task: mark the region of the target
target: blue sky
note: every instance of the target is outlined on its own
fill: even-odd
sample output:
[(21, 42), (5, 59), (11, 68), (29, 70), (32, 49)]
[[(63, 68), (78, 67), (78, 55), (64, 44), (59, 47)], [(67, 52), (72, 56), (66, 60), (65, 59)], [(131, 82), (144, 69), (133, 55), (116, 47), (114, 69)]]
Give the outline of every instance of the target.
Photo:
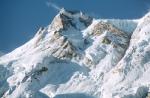
[[(47, 26), (58, 12), (53, 7), (49, 6), (48, 5), (49, 0), (0, 0), (0, 51), (7, 52), (9, 52), (23, 44), (33, 37), (36, 32), (40, 26)], [(62, 7), (63, 7), (70, 10), (79, 10), (84, 12), (94, 17), (99, 18), (111, 18), (130, 19), (139, 18), (143, 16), (144, 14), (148, 12), (150, 1), (150, 0), (51, 0), (50, 2), (54, 3), (55, 4), (61, 8)]]

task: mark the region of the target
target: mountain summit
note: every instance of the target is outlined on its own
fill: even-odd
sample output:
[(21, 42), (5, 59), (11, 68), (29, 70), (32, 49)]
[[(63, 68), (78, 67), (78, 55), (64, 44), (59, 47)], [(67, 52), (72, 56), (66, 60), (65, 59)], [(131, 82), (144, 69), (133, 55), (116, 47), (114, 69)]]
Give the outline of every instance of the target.
[(70, 11), (62, 9), (54, 18), (51, 24), (46, 27), (40, 28), (32, 39), (25, 44), (21, 46), (13, 51), (1, 57), (0, 58), (0, 97), (3, 98), (144, 98), (148, 97), (150, 85), (150, 19), (150, 15), (149, 13), (140, 19), (134, 20), (106, 19), (96, 19), (85, 14), (79, 11)]

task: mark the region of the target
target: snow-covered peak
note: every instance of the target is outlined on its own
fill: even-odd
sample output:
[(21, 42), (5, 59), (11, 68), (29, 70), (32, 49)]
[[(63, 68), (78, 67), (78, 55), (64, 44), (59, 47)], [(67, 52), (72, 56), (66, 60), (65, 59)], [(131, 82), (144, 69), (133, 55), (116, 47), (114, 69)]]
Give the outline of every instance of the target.
[(56, 16), (52, 22), (51, 26), (50, 24), (50, 29), (57, 30), (57, 31), (61, 30), (65, 30), (71, 28), (78, 29), (76, 30), (81, 30), (90, 25), (92, 21), (92, 17), (86, 15), (81, 12), (77, 11), (71, 11), (65, 10), (64, 8), (60, 10), (60, 11)]
[(32, 39), (23, 45), (19, 47), (10, 53), (0, 57), (0, 97), (5, 98), (145, 98), (148, 93), (150, 86), (149, 73), (150, 75), (150, 55), (150, 32), (150, 19), (148, 14), (143, 18), (136, 20), (105, 19), (95, 19), (79, 11), (69, 11), (65, 9), (61, 9), (59, 13), (55, 16), (52, 22), (46, 27), (40, 28)]

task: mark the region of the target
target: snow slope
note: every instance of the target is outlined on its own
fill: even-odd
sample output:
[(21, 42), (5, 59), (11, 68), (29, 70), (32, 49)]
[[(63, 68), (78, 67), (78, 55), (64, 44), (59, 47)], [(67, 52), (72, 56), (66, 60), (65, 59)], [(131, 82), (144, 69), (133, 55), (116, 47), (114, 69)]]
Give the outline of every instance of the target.
[(150, 76), (149, 78), (150, 70), (150, 29), (150, 15), (149, 13), (142, 18), (138, 20), (130, 20), (108, 19), (95, 19), (81, 12), (67, 11), (69, 10), (62, 9), (55, 17), (50, 25), (46, 27), (39, 29), (34, 37), (29, 41), (25, 44), (16, 49), (10, 53), (0, 57), (0, 97), (5, 98), (145, 98), (149, 92), (150, 84)]

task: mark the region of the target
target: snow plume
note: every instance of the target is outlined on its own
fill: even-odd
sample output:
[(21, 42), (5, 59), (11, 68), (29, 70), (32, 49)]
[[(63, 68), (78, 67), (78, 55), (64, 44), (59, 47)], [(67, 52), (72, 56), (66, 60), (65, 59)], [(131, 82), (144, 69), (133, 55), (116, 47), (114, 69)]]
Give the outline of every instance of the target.
[(46, 2), (46, 5), (49, 7), (51, 7), (58, 11), (62, 10), (60, 9), (62, 8), (57, 5), (58, 4), (52, 3), (50, 0)]

